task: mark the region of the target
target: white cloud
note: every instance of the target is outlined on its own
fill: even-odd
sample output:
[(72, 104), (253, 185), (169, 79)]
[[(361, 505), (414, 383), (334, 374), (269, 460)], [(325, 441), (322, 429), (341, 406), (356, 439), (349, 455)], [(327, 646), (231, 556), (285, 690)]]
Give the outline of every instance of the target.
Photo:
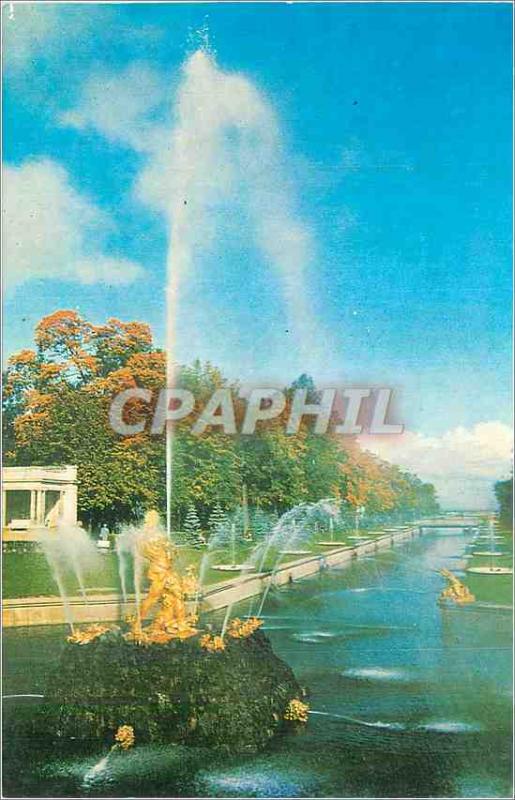
[(74, 189), (64, 168), (50, 159), (39, 159), (24, 163), (20, 166), (3, 166), (3, 202), (2, 213), (3, 231), (2, 254), (6, 287), (13, 287), (32, 279), (58, 279), (83, 283), (127, 284), (136, 279), (143, 271), (139, 265), (128, 260), (114, 258), (104, 252), (103, 242), (113, 223), (111, 218), (97, 207), (86, 197)]
[(63, 125), (83, 131), (95, 131), (112, 142), (128, 146), (138, 152), (147, 153), (154, 157), (166, 146), (167, 132), (162, 121), (156, 122), (156, 116), (166, 117), (166, 105), (170, 105), (169, 88), (160, 74), (144, 63), (133, 63), (124, 70), (113, 73), (98, 71), (91, 74), (82, 86), (79, 101), (76, 107), (61, 114), (59, 120)]
[(513, 431), (511, 427), (498, 421), (480, 422), (469, 429), (459, 426), (439, 436), (427, 436), (421, 433), (407, 432), (399, 436), (361, 437), (362, 445), (383, 458), (415, 472), (424, 480), (432, 481), (437, 488), (441, 504), (445, 507), (485, 508), (494, 506), (493, 487), (494, 482), (509, 475), (512, 463)]
[(24, 4), (4, 2), (2, 6), (3, 50), (3, 64), (7, 72), (21, 73), (32, 69), (35, 61), (61, 55), (68, 48), (75, 45), (95, 23), (90, 12), (68, 6), (61, 8), (59, 3), (53, 4), (32, 3)]
[(203, 259), (224, 243), (240, 236), (246, 245), (251, 242), (280, 280), (299, 359), (303, 359), (306, 370), (321, 361), (315, 349), (325, 350), (313, 310), (313, 291), (307, 295), (308, 273), (316, 268), (316, 242), (310, 227), (299, 214), (295, 187), (292, 182), (278, 120), (266, 96), (245, 76), (220, 69), (211, 55), (199, 49), (185, 62), (177, 84), (141, 63), (132, 64), (123, 73), (96, 73), (83, 85), (76, 106), (60, 116), (61, 123), (84, 131), (93, 130), (110, 140), (132, 148), (143, 155), (143, 164), (134, 186), (134, 195), (141, 202), (159, 211), (169, 219), (171, 228), (170, 255), (175, 284), (173, 294), (184, 276), (198, 275)]
[(4, 3), (2, 9), (3, 31), (4, 65), (8, 68), (18, 69), (25, 68), (33, 56), (39, 53), (53, 36), (55, 30), (56, 8), (51, 6), (45, 7), (39, 7), (35, 5), (22, 6), (17, 4)]
[(127, 259), (121, 258), (113, 258), (101, 255), (98, 255), (93, 258), (81, 260), (77, 261), (75, 268), (77, 279), (84, 284), (92, 284), (100, 282), (108, 283), (112, 285), (125, 285), (131, 283), (142, 275), (143, 269), (137, 264)]
[[(37, 0), (31, 3), (7, 2), (2, 3), (2, 21), (3, 67), (10, 80), (24, 78), (31, 84), (42, 79), (48, 68), (57, 67), (60, 72), (60, 79), (65, 85), (77, 67), (90, 66), (92, 60), (97, 60), (99, 52), (124, 45), (135, 59), (141, 54), (147, 55), (150, 48), (164, 41), (166, 32), (157, 26), (123, 19), (115, 9), (106, 4), (92, 3), (89, 7), (79, 4), (57, 2), (45, 4)], [(66, 69), (59, 63), (62, 58), (67, 59)]]

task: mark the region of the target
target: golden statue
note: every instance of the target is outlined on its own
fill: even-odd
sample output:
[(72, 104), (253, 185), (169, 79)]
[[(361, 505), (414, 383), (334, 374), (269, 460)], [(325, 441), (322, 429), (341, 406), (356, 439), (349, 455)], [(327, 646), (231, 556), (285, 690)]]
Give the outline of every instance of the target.
[[(151, 511), (146, 512), (142, 535), (137, 544), (137, 555), (148, 562), (147, 576), (150, 583), (149, 590), (136, 615), (128, 619), (132, 629), (124, 637), (141, 644), (152, 643), (165, 643), (173, 639), (186, 639), (196, 634), (197, 630), (194, 626), (197, 620), (197, 615), (187, 612), (186, 599), (198, 591), (198, 582), (193, 573), (193, 567), (188, 567), (185, 575), (181, 576), (174, 569), (175, 549), (160, 528), (159, 512)], [(68, 638), (69, 642), (75, 644), (88, 644), (111, 630), (111, 627), (98, 624), (94, 624), (84, 629), (75, 631)], [(156, 603), (160, 605), (151, 623), (143, 628), (142, 623)]]
[(250, 636), (263, 625), (263, 620), (255, 617), (252, 617), (244, 621), (239, 618), (233, 618), (228, 625), (227, 632), (229, 636), (236, 639), (241, 638), (246, 638)]
[(113, 751), (118, 749), (127, 750), (134, 746), (135, 742), (135, 736), (133, 727), (128, 725), (123, 725), (118, 727), (115, 736), (115, 743), (110, 750)]
[[(138, 614), (130, 619), (131, 631), (126, 635), (128, 639), (141, 643), (164, 643), (174, 639), (185, 639), (198, 633), (194, 625), (197, 620), (196, 615), (187, 612), (186, 598), (197, 591), (198, 584), (191, 567), (187, 571), (185, 576), (180, 576), (173, 568), (176, 552), (168, 539), (161, 532), (147, 538), (142, 538), (138, 545), (139, 553), (149, 564), (147, 574), (150, 584), (149, 590), (139, 609)], [(144, 628), (141, 623), (156, 604), (160, 605), (151, 623)]]
[(308, 720), (310, 706), (296, 698), (289, 701), (288, 705), (284, 714), (284, 719), (290, 721), (295, 722), (306, 723)]
[(73, 644), (80, 644), (78, 645), (88, 644), (113, 629), (111, 627), (96, 623), (95, 623), (84, 629), (74, 631), (71, 635), (67, 637), (67, 641)]
[(209, 652), (219, 652), (224, 651), (226, 646), (223, 637), (219, 635), (213, 635), (208, 633), (202, 636), (199, 641), (201, 648)]
[(475, 597), (471, 592), (466, 585), (461, 582), (452, 572), (446, 569), (441, 569), (439, 573), (449, 581), (448, 585), (441, 593), (439, 597), (439, 602), (450, 600), (461, 605), (469, 604), (475, 602)]

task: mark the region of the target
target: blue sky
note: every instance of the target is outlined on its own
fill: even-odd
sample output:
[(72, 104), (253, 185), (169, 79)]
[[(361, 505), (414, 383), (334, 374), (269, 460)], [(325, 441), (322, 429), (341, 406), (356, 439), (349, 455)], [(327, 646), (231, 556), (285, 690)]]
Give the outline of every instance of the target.
[[(287, 218), (306, 239), (309, 254), (304, 278), (306, 298), (321, 343), (308, 367), (321, 380), (397, 386), (404, 423), (424, 436), (440, 437), (463, 425), (468, 431), (485, 422), (510, 424), (511, 266), (511, 6), (491, 5), (148, 5), (20, 7), (5, 8), (4, 161), (14, 177), (16, 211), (35, 181), (41, 184), (42, 219), (67, 246), (62, 252), (50, 241), (45, 259), (35, 234), (31, 264), (20, 262), (5, 301), (5, 354), (29, 345), (37, 319), (59, 307), (73, 307), (97, 323), (110, 316), (148, 320), (160, 345), (165, 342), (165, 287), (169, 229), (166, 213), (135, 188), (156, 154), (153, 137), (165, 142), (177, 119), (177, 95), (184, 80), (182, 65), (198, 47), (207, 28), (213, 58), (224, 75), (239, 73), (264, 98), (278, 129), (273, 158), (280, 164), (277, 205), (288, 205)], [(247, 234), (247, 211), (226, 199), (216, 218), (215, 244), (199, 260), (185, 286), (179, 356), (209, 358), (236, 377), (288, 380), (305, 367), (291, 336), (291, 322), (278, 276)], [(57, 209), (48, 219), (49, 185), (62, 194), (52, 208), (71, 209), (63, 234)], [(140, 95), (136, 111), (130, 107), (140, 81)], [(25, 236), (33, 216), (19, 223)], [(163, 171), (161, 191), (168, 192)]]

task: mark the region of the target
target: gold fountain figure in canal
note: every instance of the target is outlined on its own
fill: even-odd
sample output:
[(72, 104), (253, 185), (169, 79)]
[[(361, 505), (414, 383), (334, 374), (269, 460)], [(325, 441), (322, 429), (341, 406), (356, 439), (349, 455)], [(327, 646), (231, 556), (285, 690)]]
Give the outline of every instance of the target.
[(458, 604), (462, 605), (474, 603), (476, 598), (465, 584), (460, 581), (452, 572), (446, 569), (441, 569), (440, 574), (447, 579), (449, 583), (446, 588), (443, 589), (439, 597), (439, 602), (450, 600)]

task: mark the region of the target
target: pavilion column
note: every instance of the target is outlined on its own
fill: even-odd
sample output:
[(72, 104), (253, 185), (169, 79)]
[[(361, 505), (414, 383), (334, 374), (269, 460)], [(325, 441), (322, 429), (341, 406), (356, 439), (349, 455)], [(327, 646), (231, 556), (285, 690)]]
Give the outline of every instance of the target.
[(30, 521), (35, 523), (36, 519), (36, 490), (31, 490), (30, 505)]
[(61, 512), (63, 522), (68, 524), (75, 525), (77, 521), (77, 486), (74, 484), (70, 484), (63, 490), (61, 495), (62, 499)]
[(45, 490), (37, 490), (36, 509), (36, 521), (38, 525), (44, 525), (45, 505)]

